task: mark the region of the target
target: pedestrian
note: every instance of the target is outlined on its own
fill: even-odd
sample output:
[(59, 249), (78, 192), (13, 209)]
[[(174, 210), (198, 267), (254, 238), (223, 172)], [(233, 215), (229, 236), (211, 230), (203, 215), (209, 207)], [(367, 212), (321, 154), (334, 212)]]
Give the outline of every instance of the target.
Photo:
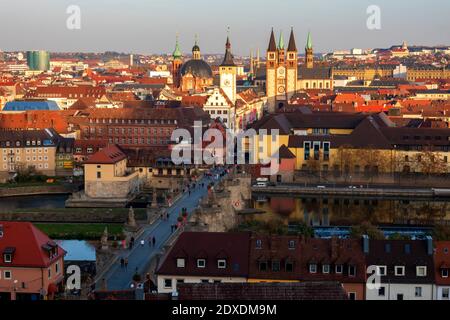
[(171, 213), (167, 212), (167, 220), (169, 220), (170, 214)]
[(128, 259), (126, 258), (125, 257), (124, 262), (125, 270), (127, 270), (128, 264)]
[(154, 235), (152, 239), (153, 246), (155, 246), (156, 242), (156, 239)]
[(142, 247), (144, 246), (145, 242), (145, 241), (143, 238), (140, 242)]
[(123, 257), (120, 259), (120, 263), (122, 270), (124, 267), (125, 261)]

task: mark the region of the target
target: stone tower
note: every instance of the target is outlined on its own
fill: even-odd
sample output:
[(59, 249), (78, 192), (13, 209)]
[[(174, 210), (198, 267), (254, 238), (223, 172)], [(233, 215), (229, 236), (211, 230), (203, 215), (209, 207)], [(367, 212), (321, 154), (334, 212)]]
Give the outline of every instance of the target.
[(237, 67), (233, 60), (233, 56), (231, 52), (231, 44), (228, 36), (227, 36), (225, 53), (223, 61), (219, 67), (220, 83), (220, 87), (225, 93), (234, 105), (236, 101), (236, 87)]
[(181, 51), (179, 47), (179, 42), (178, 37), (177, 35), (175, 49), (173, 53), (172, 71), (172, 75), (174, 86), (176, 88), (180, 87), (181, 80), (180, 77), (180, 69), (182, 65), (182, 55)]
[(307, 43), (306, 42), (305, 53), (305, 62), (306, 66), (308, 69), (312, 69), (314, 66), (314, 61), (313, 48), (312, 43), (311, 34), (312, 33), (308, 32)]

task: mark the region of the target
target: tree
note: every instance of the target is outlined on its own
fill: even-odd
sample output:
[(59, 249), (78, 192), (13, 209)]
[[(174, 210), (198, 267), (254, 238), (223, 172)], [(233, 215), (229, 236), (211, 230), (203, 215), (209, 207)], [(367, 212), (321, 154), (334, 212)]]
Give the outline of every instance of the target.
[(352, 238), (359, 239), (364, 235), (368, 235), (370, 239), (381, 240), (385, 238), (383, 232), (369, 222), (364, 222), (359, 225), (352, 226), (350, 230), (350, 235)]

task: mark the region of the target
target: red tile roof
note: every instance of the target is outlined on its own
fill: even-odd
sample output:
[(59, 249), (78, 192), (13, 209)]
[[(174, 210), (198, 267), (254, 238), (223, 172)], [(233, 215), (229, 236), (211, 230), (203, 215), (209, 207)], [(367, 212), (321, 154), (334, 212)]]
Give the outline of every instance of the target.
[(85, 163), (86, 164), (114, 164), (127, 158), (127, 155), (123, 152), (121, 148), (116, 145), (111, 145), (97, 152), (90, 157)]
[[(2, 256), (0, 259), (0, 267), (35, 267), (40, 268), (47, 267), (56, 260), (65, 255), (66, 252), (41, 231), (32, 224), (28, 222), (14, 222), (0, 221), (0, 229), (3, 229), (3, 235), (0, 239), (0, 254), (3, 254), (7, 248), (13, 251), (13, 256), (12, 263), (5, 263)], [(49, 244), (52, 246), (56, 245), (57, 253), (51, 260), (49, 255), (43, 247)]]

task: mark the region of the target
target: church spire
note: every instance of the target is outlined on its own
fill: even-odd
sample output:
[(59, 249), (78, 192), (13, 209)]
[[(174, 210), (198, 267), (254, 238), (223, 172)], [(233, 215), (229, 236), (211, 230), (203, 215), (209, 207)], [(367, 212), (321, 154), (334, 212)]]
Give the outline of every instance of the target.
[(284, 40), (282, 31), (280, 31), (280, 35), (278, 45), (278, 49), (280, 50), (284, 50)]
[(173, 53), (173, 57), (174, 59), (178, 59), (182, 57), (182, 55), (181, 51), (179, 47), (179, 37), (177, 33), (176, 40), (176, 44), (175, 49)]
[(312, 42), (311, 33), (309, 30), (307, 40), (306, 49), (313, 49)]
[(270, 37), (268, 49), (267, 51), (272, 51), (272, 52), (277, 50), (276, 46), (275, 37), (273, 30), (273, 27), (271, 33)]
[(195, 34), (195, 43), (192, 49), (193, 59), (197, 60), (201, 59), (200, 50), (199, 46), (198, 45), (198, 36), (199, 35)]
[(287, 51), (294, 52), (298, 51), (296, 46), (294, 32), (293, 28), (292, 26), (291, 31), (288, 46), (288, 47)]
[(229, 27), (228, 30), (227, 35), (226, 46), (225, 44), (226, 49), (223, 62), (222, 62), (221, 66), (235, 66), (233, 59), (233, 56), (231, 52), (231, 44), (229, 38)]

